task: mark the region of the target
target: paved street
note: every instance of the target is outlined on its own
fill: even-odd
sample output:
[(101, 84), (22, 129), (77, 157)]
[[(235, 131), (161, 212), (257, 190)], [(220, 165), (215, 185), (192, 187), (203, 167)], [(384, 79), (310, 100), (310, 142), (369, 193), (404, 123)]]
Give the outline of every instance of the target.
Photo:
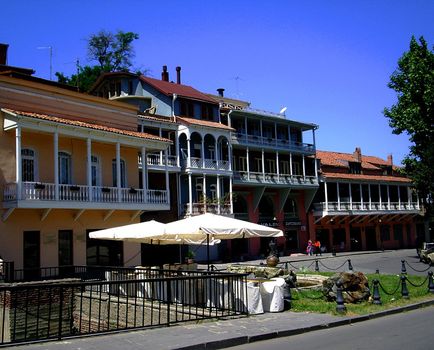
[(312, 332), (308, 334), (303, 334), (252, 343), (230, 348), (228, 349), (247, 350), (265, 349), (272, 350), (286, 349), (297, 350), (315, 349), (328, 350), (366, 349), (373, 350), (396, 349), (432, 349), (434, 342), (434, 334), (431, 327), (434, 323), (434, 306), (422, 309), (415, 310), (410, 312), (391, 315), (386, 318), (379, 318), (335, 328), (321, 330)]

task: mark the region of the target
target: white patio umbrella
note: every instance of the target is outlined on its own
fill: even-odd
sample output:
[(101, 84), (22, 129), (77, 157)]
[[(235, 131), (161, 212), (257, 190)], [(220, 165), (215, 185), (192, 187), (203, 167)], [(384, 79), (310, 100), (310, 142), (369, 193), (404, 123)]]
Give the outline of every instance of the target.
[[(206, 238), (208, 242), (214, 239), (229, 239), (242, 238), (265, 237), (279, 237), (283, 236), (282, 230), (268, 227), (229, 217), (208, 213), (203, 214), (176, 221), (166, 224), (165, 229), (165, 238), (200, 240)], [(209, 268), (209, 245), (207, 245), (207, 250), (208, 270)]]
[(176, 221), (166, 224), (164, 238), (189, 239), (197, 240), (202, 238), (203, 240), (207, 235), (209, 238), (220, 239), (250, 238), (255, 237), (279, 237), (283, 236), (282, 230), (261, 225), (225, 216), (208, 213), (203, 214)]
[[(94, 239), (111, 240), (160, 245), (177, 244), (187, 244), (196, 245), (207, 244), (206, 237), (196, 238), (198, 239), (170, 237), (165, 236), (165, 228), (167, 224), (162, 223), (154, 220), (127, 225), (106, 229), (90, 232), (89, 237)], [(208, 244), (212, 245), (220, 243), (220, 239), (212, 239)]]

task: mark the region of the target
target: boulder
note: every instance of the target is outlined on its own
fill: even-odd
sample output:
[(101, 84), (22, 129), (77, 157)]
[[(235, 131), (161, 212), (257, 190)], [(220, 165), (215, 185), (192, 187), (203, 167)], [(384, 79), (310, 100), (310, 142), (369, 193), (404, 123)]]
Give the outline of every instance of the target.
[(336, 274), (323, 282), (323, 292), (329, 301), (333, 301), (336, 300), (336, 289), (337, 291), (336, 283), (339, 279), (342, 283), (344, 303), (355, 303), (369, 299), (370, 293), (369, 284), (368, 280), (365, 275), (361, 272), (344, 272)]

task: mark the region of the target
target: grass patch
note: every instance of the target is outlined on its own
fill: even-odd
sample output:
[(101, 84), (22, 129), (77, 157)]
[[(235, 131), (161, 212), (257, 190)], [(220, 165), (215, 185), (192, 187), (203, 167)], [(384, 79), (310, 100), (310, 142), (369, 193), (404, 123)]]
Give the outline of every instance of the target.
[[(401, 293), (401, 284), (400, 275), (370, 274), (366, 274), (372, 297), (373, 289), (373, 280), (376, 279), (380, 281), (380, 287), (379, 289), (382, 305), (376, 305), (372, 304), (372, 300), (354, 304), (345, 304), (347, 311), (346, 315), (364, 315), (397, 307), (399, 307), (423, 301), (434, 300), (434, 294), (428, 292), (428, 280), (426, 276), (422, 276), (408, 275), (407, 287), (409, 294), (409, 299), (402, 298)], [(292, 296), (291, 307), (291, 311), (298, 312), (327, 313), (337, 315), (336, 310), (336, 302), (333, 301), (329, 302), (323, 295), (321, 291), (305, 289), (301, 290), (291, 289)], [(324, 272), (305, 272), (312, 275), (330, 276), (334, 273)]]

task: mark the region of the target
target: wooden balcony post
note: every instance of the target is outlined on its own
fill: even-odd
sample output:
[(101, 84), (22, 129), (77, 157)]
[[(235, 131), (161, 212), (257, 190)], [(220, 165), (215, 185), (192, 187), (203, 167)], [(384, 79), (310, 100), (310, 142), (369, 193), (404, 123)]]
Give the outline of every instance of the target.
[(21, 144), (21, 126), (18, 125), (15, 132), (16, 132), (16, 192), (17, 190), (16, 197), (19, 201), (22, 197), (22, 165)]
[(87, 176), (88, 196), (88, 200), (91, 201), (92, 199), (92, 164), (91, 139), (89, 138), (88, 137), (86, 141), (87, 145)]
[(58, 201), (59, 199), (59, 168), (58, 153), (59, 155), (58, 146), (58, 132), (54, 132), (54, 152), (53, 156), (54, 166), (54, 173), (55, 193), (55, 200)]

